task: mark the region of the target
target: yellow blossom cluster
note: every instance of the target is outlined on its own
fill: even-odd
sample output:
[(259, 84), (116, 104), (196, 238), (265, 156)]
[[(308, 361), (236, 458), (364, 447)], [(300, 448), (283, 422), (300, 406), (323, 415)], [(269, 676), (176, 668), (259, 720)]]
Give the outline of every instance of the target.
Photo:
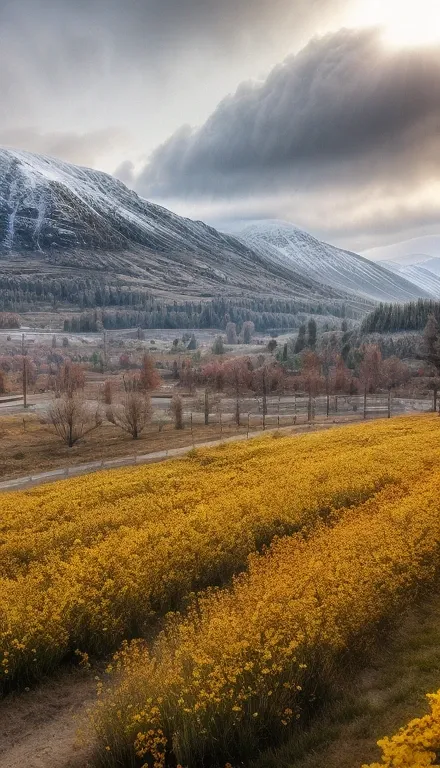
[(424, 768), (428, 766), (438, 766), (440, 747), (440, 690), (436, 693), (426, 695), (430, 702), (431, 712), (423, 717), (412, 720), (407, 726), (401, 729), (397, 734), (390, 738), (386, 737), (378, 742), (378, 746), (382, 749), (382, 762), (369, 765), (362, 768)]
[(440, 458), (437, 418), (428, 416), (396, 419), (292, 438), (266, 438), (196, 452), (185, 459), (147, 467), (109, 471), (1, 496), (0, 545), (0, 688), (30, 681), (54, 669), (66, 655), (100, 655), (116, 649), (124, 639), (149, 635), (157, 617), (181, 607), (192, 592), (211, 586), (221, 586), (246, 567), (248, 556), (270, 544), (274, 538), (312, 529), (320, 520), (331, 524), (351, 508), (390, 487), (403, 495), (416, 478), (429, 474)]
[(98, 763), (110, 768), (123, 765), (176, 765), (236, 765), (253, 758), (264, 746), (281, 740), (285, 732), (312, 710), (332, 681), (335, 668), (347, 650), (357, 651), (378, 636), (382, 620), (398, 613), (417, 592), (435, 579), (440, 555), (440, 469), (431, 469), (405, 494), (396, 486), (387, 486), (367, 501), (344, 513), (331, 527), (319, 522), (313, 531), (276, 540), (267, 552), (250, 556), (248, 570), (235, 578), (229, 588), (211, 589), (199, 596), (182, 616), (172, 616), (151, 649), (137, 642), (126, 646), (116, 655), (116, 681), (103, 689), (93, 717), (98, 743)]

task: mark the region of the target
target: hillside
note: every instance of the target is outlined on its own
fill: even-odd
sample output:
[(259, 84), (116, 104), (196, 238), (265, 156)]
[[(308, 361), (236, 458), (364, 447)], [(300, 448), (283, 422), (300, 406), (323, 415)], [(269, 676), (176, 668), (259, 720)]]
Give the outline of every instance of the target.
[(276, 220), (269, 220), (250, 224), (238, 232), (238, 236), (244, 244), (256, 251), (261, 257), (278, 264), (287, 265), (295, 270), (296, 274), (309, 278), (323, 285), (330, 286), (375, 301), (409, 301), (422, 297), (431, 296), (425, 290), (399, 275), (392, 274), (381, 266), (351, 252), (345, 251), (320, 241), (309, 234), (298, 229), (289, 223)]
[(438, 276), (434, 271), (430, 271), (430, 267), (431, 261), (434, 265), (438, 261), (440, 267), (440, 259), (430, 259), (430, 261), (418, 263), (411, 265), (402, 265), (397, 262), (387, 261), (379, 262), (384, 268), (407, 279), (434, 297), (440, 299), (440, 268)]
[(368, 250), (363, 253), (364, 256), (375, 261), (391, 261), (403, 266), (418, 264), (422, 264), (438, 275), (440, 274), (440, 235), (427, 235), (421, 237), (412, 239), (386, 246), (382, 246)]
[(233, 237), (219, 232), (203, 223), (180, 217), (165, 209), (144, 200), (118, 180), (104, 173), (76, 166), (47, 157), (20, 151), (0, 149), (0, 262), (4, 272), (21, 275), (34, 273), (53, 276), (77, 274), (102, 277), (127, 285), (144, 286), (151, 294), (174, 297), (250, 296), (305, 297), (312, 299), (343, 300), (345, 292), (318, 284), (306, 275), (301, 275), (286, 265), (267, 260)]

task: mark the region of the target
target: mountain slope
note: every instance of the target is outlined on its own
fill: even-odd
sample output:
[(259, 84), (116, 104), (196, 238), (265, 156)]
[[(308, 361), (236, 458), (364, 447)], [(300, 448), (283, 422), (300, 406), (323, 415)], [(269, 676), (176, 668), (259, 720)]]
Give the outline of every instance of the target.
[(322, 284), (376, 301), (408, 301), (428, 296), (425, 290), (413, 284), (399, 274), (393, 274), (382, 267), (356, 254), (342, 250), (322, 242), (286, 222), (275, 220), (268, 220), (250, 224), (236, 234), (240, 240), (263, 257), (273, 262), (290, 266), (298, 274)]
[(17, 274), (36, 272), (40, 274), (105, 274), (106, 279), (112, 279), (143, 286), (153, 294), (184, 297), (217, 296), (275, 296), (343, 300), (343, 291), (319, 285), (308, 277), (297, 274), (285, 264), (268, 261), (232, 236), (220, 233), (204, 224), (180, 217), (161, 207), (145, 201), (121, 182), (106, 174), (42, 156), (16, 150), (0, 149), (0, 264), (3, 271), (11, 271)]
[(363, 254), (366, 258), (376, 261), (391, 261), (396, 262), (402, 266), (413, 265), (421, 263), (425, 263), (430, 259), (435, 259), (440, 264), (440, 235), (429, 235), (405, 241), (387, 246), (383, 246), (365, 251)]
[[(398, 274), (409, 280), (413, 283), (436, 299), (440, 299), (440, 277), (429, 270), (426, 265), (430, 262), (423, 262), (418, 264), (403, 266), (396, 262), (388, 261), (377, 262), (385, 268), (393, 273)], [(435, 258), (431, 260), (435, 262)]]

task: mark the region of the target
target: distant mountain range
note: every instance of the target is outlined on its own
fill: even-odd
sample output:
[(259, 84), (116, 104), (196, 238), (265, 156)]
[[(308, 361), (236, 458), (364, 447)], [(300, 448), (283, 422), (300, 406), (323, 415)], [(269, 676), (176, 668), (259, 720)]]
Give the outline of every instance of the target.
[(440, 276), (440, 235), (432, 235), (412, 239), (391, 245), (376, 248), (365, 251), (363, 255), (367, 258), (375, 261), (381, 263), (385, 261), (390, 262), (394, 262), (402, 266), (410, 266), (423, 263), (426, 268), (428, 262), (434, 262), (434, 269), (431, 270)]
[(154, 296), (179, 299), (251, 297), (299, 298), (313, 302), (347, 302), (367, 307), (374, 301), (405, 301), (433, 295), (426, 287), (395, 270), (391, 271), (362, 257), (326, 244), (284, 222), (266, 221), (247, 227), (236, 236), (223, 233), (201, 222), (183, 218), (164, 208), (146, 201), (110, 175), (43, 156), (16, 150), (0, 149), (0, 275), (31, 276), (90, 276), (133, 288), (142, 288)]
[(307, 276), (318, 283), (361, 296), (374, 301), (410, 301), (421, 296), (427, 297), (430, 293), (425, 288), (413, 283), (410, 279), (396, 271), (393, 275), (382, 266), (354, 253), (340, 249), (322, 242), (286, 222), (275, 220), (268, 220), (250, 224), (236, 234), (238, 238), (268, 261), (286, 265), (299, 274)]
[(397, 262), (389, 261), (384, 261), (378, 263), (383, 267), (396, 274), (402, 276), (423, 290), (430, 294), (435, 298), (440, 299), (440, 259), (433, 258), (423, 262), (410, 265), (402, 265)]

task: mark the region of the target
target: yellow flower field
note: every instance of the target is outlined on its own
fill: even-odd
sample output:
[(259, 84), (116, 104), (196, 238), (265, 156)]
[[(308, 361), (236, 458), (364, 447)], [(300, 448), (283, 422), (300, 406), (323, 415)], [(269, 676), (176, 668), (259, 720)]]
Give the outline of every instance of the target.
[(77, 651), (100, 655), (116, 649), (122, 640), (149, 634), (158, 616), (181, 607), (192, 591), (223, 584), (246, 567), (248, 556), (268, 544), (276, 537), (312, 529), (320, 520), (332, 525), (352, 506), (358, 505), (386, 489), (403, 496), (416, 480), (429, 475), (440, 460), (439, 418), (427, 416), (377, 422), (299, 437), (274, 439), (270, 437), (199, 451), (186, 459), (145, 467), (105, 472), (1, 496), (0, 555), (0, 687), (26, 683), (55, 668), (63, 658)]
[(150, 651), (138, 643), (123, 649), (115, 659), (118, 672), (115, 686), (103, 691), (93, 719), (99, 742), (98, 762), (99, 766), (171, 765), (224, 767), (226, 763), (241, 765), (271, 743), (278, 743), (293, 725), (313, 708), (316, 700), (323, 696), (344, 651), (357, 651), (377, 637), (381, 620), (392, 617), (417, 595), (417, 589), (434, 581), (440, 560), (440, 469), (421, 479), (404, 498), (396, 487), (385, 488), (374, 497), (346, 514), (330, 528), (320, 523), (310, 537), (297, 534), (276, 541), (265, 555), (251, 555), (248, 571), (235, 579), (232, 588), (208, 591), (181, 617), (172, 617)]
[(382, 749), (382, 762), (371, 764), (362, 768), (422, 768), (429, 766), (438, 766), (438, 757), (440, 749), (440, 690), (433, 694), (427, 694), (430, 704), (431, 712), (426, 716), (415, 719), (391, 738), (386, 737), (378, 742), (378, 746)]

